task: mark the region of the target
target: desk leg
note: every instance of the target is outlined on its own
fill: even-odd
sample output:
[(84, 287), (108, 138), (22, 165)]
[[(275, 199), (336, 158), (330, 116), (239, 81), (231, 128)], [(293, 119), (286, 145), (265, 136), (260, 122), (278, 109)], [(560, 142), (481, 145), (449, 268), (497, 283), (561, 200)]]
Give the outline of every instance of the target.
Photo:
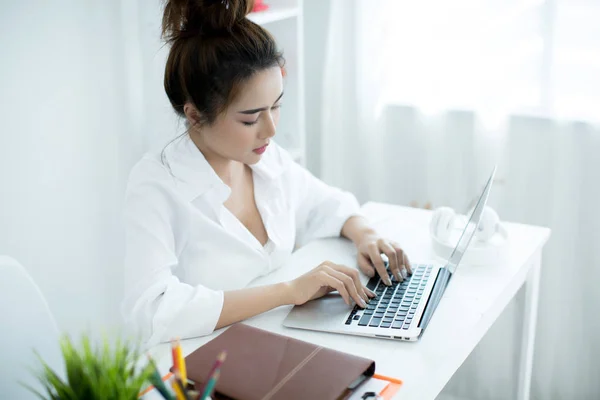
[(531, 380), (536, 327), (538, 303), (539, 285), (539, 280), (541, 264), (541, 250), (533, 258), (533, 265), (528, 274), (525, 287), (524, 324), (523, 326), (519, 372), (517, 400), (530, 400)]

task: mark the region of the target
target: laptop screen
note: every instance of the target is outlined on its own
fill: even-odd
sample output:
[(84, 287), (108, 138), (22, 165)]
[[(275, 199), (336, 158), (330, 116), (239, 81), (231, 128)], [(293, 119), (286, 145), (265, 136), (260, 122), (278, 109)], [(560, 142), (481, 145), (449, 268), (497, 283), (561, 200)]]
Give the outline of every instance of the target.
[(496, 167), (495, 166), (486, 184), (484, 189), (473, 210), (457, 244), (454, 249), (448, 261), (446, 268), (453, 274), (457, 268), (470, 243), (470, 242), (479, 226), (480, 218), (485, 207), (496, 171)]
[(481, 216), (486, 204), (496, 171), (495, 166), (473, 210), (457, 244), (452, 253), (445, 268), (440, 269), (436, 280), (434, 289), (431, 294), (425, 310), (419, 322), (419, 327), (423, 329), (427, 326), (445, 291), (464, 254), (466, 251), (475, 232), (478, 228)]

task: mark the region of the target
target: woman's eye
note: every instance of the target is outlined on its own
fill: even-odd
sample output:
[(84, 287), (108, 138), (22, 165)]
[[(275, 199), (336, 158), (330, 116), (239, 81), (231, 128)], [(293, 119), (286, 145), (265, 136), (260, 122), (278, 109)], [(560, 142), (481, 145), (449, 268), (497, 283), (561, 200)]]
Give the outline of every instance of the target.
[[(260, 119), (256, 119), (258, 120), (247, 122), (249, 121), (240, 121), (246, 126), (251, 126), (255, 125), (258, 121)], [(274, 111), (280, 109), (282, 106), (282, 104), (279, 104), (272, 106), (271, 109), (272, 110)]]

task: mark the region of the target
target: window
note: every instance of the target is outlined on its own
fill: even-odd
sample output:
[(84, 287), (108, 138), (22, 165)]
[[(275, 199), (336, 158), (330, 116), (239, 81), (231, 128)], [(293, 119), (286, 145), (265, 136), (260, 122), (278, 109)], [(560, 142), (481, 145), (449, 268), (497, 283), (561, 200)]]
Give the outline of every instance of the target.
[(420, 1), (400, 0), (388, 0), (382, 14), (382, 34), (384, 61), (383, 73), (387, 80), (385, 98), (397, 102), (415, 105), (423, 109), (472, 109), (485, 113), (525, 113), (597, 120), (600, 116), (600, 26), (600, 3), (596, 0), (424, 0)]

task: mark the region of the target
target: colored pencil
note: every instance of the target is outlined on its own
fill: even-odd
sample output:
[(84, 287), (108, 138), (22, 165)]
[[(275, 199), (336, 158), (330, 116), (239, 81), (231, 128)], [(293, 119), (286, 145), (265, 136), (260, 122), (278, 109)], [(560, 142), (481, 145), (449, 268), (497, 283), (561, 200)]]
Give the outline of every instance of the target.
[(217, 370), (219, 370), (221, 366), (225, 360), (227, 356), (227, 352), (226, 351), (222, 351), (217, 357), (217, 358), (213, 365), (201, 390), (200, 389), (200, 393), (204, 393), (209, 381), (210, 381), (212, 377), (213, 377)]
[(205, 400), (210, 396), (211, 396), (215, 388), (215, 387), (220, 375), (220, 371), (218, 369), (214, 374), (213, 376), (208, 382), (201, 396), (201, 400)]
[(172, 396), (164, 383), (161, 377), (155, 362), (148, 353), (148, 358), (151, 365), (152, 365), (153, 369), (152, 375), (150, 377), (150, 381), (156, 390), (167, 400), (171, 400)]
[(181, 394), (183, 400), (191, 400), (188, 395), (185, 387), (182, 381), (180, 373), (176, 371), (174, 375), (174, 380), (176, 384), (178, 390)]

